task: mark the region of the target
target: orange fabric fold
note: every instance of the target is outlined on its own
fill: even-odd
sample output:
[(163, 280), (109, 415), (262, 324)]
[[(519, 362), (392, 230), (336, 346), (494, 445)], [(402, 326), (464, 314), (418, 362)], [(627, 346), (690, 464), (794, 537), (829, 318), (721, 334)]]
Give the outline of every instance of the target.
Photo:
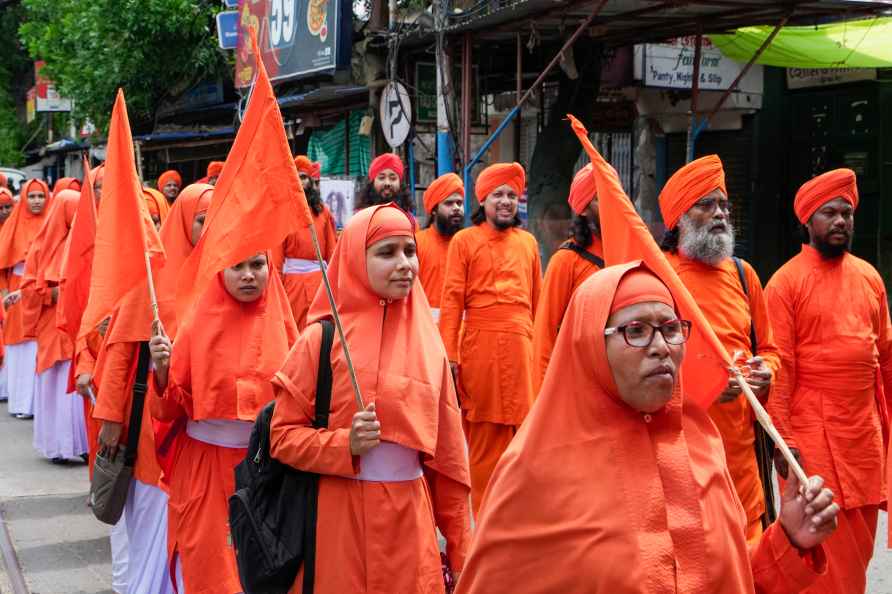
[(647, 594), (667, 592), (708, 592), (714, 594), (789, 593), (813, 581), (825, 566), (820, 549), (804, 558), (795, 553), (781, 530), (775, 527), (753, 552), (755, 567), (751, 565), (742, 510), (732, 491), (722, 455), (721, 439), (704, 410), (686, 403), (679, 388), (662, 411), (646, 416), (626, 405), (619, 396), (608, 361), (603, 332), (619, 287), (628, 273), (647, 269), (640, 261), (608, 268), (593, 275), (579, 287), (571, 300), (539, 398), (494, 471), (483, 502), (472, 546), (456, 594), (481, 594), (501, 591), (510, 579), (512, 593), (602, 592), (613, 594)]
[(119, 90), (113, 111), (109, 131), (103, 189), (98, 215), (93, 266), (91, 272), (90, 297), (82, 319), (81, 336), (93, 331), (100, 321), (114, 311), (129, 291), (146, 279), (146, 253), (155, 267), (164, 263), (164, 251), (157, 231), (145, 205), (135, 167), (132, 139), (123, 91)]
[(806, 224), (814, 213), (825, 203), (837, 198), (843, 198), (855, 208), (859, 205), (859, 198), (855, 173), (851, 169), (841, 168), (826, 172), (813, 178), (801, 186), (796, 195), (794, 202), (794, 212), (801, 223)]
[(465, 193), (463, 181), (456, 173), (447, 173), (434, 180), (425, 191), (423, 197), (424, 209), (426, 214), (430, 215), (435, 207), (448, 197), (454, 194), (458, 194), (463, 197)]
[(727, 196), (727, 192), (723, 167), (721, 160), (717, 155), (706, 155), (687, 164), (675, 172), (665, 184), (659, 196), (659, 204), (664, 223), (667, 229), (674, 229), (682, 216), (700, 199), (714, 190), (719, 189)]
[(142, 188), (143, 195), (148, 211), (151, 215), (159, 216), (161, 219), (162, 224), (169, 213), (171, 206), (160, 191), (150, 188)]
[(575, 214), (581, 215), (590, 202), (595, 198), (597, 189), (595, 179), (593, 175), (593, 166), (590, 162), (575, 175), (571, 185), (568, 197), (568, 203)]
[(57, 180), (53, 187), (52, 192), (54, 196), (63, 190), (71, 190), (79, 192), (81, 189), (81, 182), (77, 178), (71, 177), (64, 177)]
[(208, 165), (206, 171), (206, 176), (210, 178), (211, 177), (219, 176), (222, 171), (225, 162), (219, 161), (211, 161)]
[(526, 181), (525, 172), (522, 166), (518, 163), (499, 163), (488, 166), (479, 174), (475, 182), (475, 195), (481, 204), (491, 192), (503, 185), (509, 185), (515, 192), (518, 196), (522, 195), (526, 186)]

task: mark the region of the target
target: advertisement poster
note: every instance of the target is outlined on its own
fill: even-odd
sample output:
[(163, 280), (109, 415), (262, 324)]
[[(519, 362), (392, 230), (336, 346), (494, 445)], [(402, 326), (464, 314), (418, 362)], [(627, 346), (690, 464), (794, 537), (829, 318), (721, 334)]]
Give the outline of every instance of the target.
[(330, 73), (349, 64), (351, 45), (351, 3), (346, 0), (239, 0), (238, 43), (236, 53), (236, 86), (243, 87), (250, 85), (254, 77), (254, 57), (251, 53), (250, 37), (248, 31), (252, 28), (257, 31), (259, 47), (268, 73), (272, 81), (291, 79), (322, 72)]
[[(674, 38), (667, 43), (635, 45), (634, 50), (634, 78), (641, 81), (647, 87), (691, 89), (695, 52), (695, 37)], [(700, 88), (706, 90), (727, 90), (745, 66), (725, 56), (705, 37), (702, 41), (700, 65)], [(742, 79), (737, 87), (739, 91), (747, 93), (763, 93), (763, 65), (754, 65)]]

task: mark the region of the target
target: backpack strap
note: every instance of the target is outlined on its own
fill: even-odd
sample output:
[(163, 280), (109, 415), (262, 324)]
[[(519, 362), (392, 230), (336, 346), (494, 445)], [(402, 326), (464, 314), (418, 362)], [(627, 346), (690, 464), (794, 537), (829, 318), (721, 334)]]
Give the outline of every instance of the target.
[(147, 378), (150, 358), (149, 345), (148, 341), (141, 341), (139, 347), (138, 362), (132, 392), (131, 410), (128, 428), (128, 436), (124, 464), (129, 467), (133, 467), (136, 461), (144, 408), (144, 402), (147, 391)]
[(603, 259), (593, 254), (586, 249), (572, 241), (566, 241), (561, 245), (559, 249), (564, 249), (572, 251), (584, 259), (602, 269), (605, 267), (605, 263)]
[[(334, 334), (334, 325), (330, 319), (324, 319), (319, 322), (322, 326), (322, 336), (317, 376), (314, 429), (327, 428), (329, 419), (333, 377), (331, 366), (331, 352)], [(318, 482), (316, 487), (310, 491), (307, 509), (306, 533), (304, 540), (305, 545), (303, 565), (304, 569), (302, 594), (313, 594), (315, 582), (315, 570), (316, 538), (318, 514)]]
[[(744, 294), (747, 297), (748, 307), (750, 302), (750, 296), (746, 279), (744, 266), (741, 259), (735, 256), (732, 256)], [(757, 350), (757, 340), (754, 320), (751, 314), (750, 342), (751, 344), (751, 351), (755, 357)]]

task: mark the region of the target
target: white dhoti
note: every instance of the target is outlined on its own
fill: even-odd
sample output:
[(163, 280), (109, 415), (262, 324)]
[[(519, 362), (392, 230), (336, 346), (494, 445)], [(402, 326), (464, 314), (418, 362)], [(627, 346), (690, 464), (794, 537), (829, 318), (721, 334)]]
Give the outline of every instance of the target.
[(7, 377), (7, 367), (5, 363), (0, 368), (0, 402), (8, 400)]
[(128, 540), (128, 594), (173, 594), (174, 590), (167, 559), (167, 513), (168, 497), (162, 490), (134, 479), (131, 483), (125, 510), (126, 524)]
[(9, 403), (8, 408), (9, 414), (33, 415), (33, 407), (36, 388), (37, 340), (28, 340), (23, 342), (6, 346), (7, 389), (9, 394)]
[(83, 402), (82, 398), (74, 392), (67, 392), (68, 377), (71, 361), (62, 361), (38, 374), (34, 406), (35, 420), (33, 434), (33, 447), (46, 458), (75, 458), (87, 453), (87, 441)]
[(122, 515), (120, 519), (116, 525), (111, 528), (110, 539), (112, 563), (112, 589), (117, 594), (128, 594), (128, 543), (126, 519), (126, 515)]

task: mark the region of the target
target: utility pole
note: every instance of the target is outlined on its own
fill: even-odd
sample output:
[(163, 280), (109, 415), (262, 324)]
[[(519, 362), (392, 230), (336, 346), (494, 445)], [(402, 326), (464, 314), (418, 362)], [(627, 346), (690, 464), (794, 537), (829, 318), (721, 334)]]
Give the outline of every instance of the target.
[(437, 37), (436, 46), (436, 81), (437, 103), (437, 176), (454, 171), (454, 148), (450, 132), (447, 99), (447, 95), (451, 86), (451, 62), (445, 48), (444, 32), (446, 17), (444, 10), (443, 0), (435, 0), (434, 6), (435, 33)]

